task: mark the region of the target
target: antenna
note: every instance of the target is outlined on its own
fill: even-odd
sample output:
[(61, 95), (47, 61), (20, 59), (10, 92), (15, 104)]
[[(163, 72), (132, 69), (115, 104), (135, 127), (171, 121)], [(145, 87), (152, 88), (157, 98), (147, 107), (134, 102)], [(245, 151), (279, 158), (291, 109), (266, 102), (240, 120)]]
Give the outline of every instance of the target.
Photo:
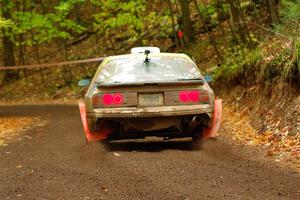
[(144, 62), (147, 63), (151, 62), (150, 61), (150, 58), (148, 57), (150, 53), (150, 50), (145, 50), (145, 53), (146, 57)]

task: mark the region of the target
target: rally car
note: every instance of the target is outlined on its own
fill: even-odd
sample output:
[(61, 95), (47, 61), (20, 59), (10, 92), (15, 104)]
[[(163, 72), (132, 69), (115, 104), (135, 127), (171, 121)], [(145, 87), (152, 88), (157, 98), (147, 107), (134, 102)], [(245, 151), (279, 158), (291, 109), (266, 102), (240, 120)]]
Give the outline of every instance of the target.
[(203, 138), (215, 137), (220, 125), (222, 103), (221, 100), (215, 100), (214, 93), (194, 62), (191, 58), (184, 54), (178, 53), (161, 53), (159, 48), (155, 47), (140, 47), (132, 49), (130, 54), (107, 57), (103, 60), (91, 81), (85, 80), (80, 81), (79, 86), (89, 86), (83, 102), (79, 103), (80, 111), (84, 129), (87, 141), (114, 140), (144, 138), (148, 136), (156, 136), (166, 139), (191, 137), (194, 141), (198, 141)]

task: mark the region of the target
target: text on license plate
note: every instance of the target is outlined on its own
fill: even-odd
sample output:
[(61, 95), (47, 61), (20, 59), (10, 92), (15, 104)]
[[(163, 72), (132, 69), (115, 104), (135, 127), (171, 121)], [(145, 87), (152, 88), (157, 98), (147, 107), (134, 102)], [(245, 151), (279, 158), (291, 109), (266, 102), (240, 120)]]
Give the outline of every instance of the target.
[(163, 93), (151, 93), (149, 94), (139, 94), (138, 97), (139, 101), (139, 105), (144, 106), (158, 106), (163, 105), (163, 95), (164, 97)]

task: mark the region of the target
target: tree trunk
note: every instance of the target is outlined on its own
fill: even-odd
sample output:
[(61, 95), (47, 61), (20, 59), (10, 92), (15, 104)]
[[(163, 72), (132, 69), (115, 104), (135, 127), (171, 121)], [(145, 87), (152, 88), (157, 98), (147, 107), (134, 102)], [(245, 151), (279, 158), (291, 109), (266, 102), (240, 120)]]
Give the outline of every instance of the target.
[[(16, 62), (15, 63), (14, 50), (14, 44), (10, 37), (8, 36), (7, 32), (11, 31), (9, 30), (11, 29), (2, 29), (3, 39), (2, 39), (4, 51), (4, 58), (3, 63), (4, 61), (4, 66), (14, 66)], [(3, 0), (2, 3), (1, 8), (2, 6), (2, 17), (5, 19), (11, 19), (11, 15), (10, 10), (7, 6), (4, 6), (9, 4), (9, 0)], [(7, 71), (4, 77), (4, 82), (10, 81), (10, 80), (18, 77), (18, 73), (14, 71)]]
[(268, 23), (271, 27), (273, 25), (273, 21), (272, 10), (272, 4), (270, 0), (267, 0), (266, 2), (266, 6), (268, 14)]
[(178, 0), (180, 1), (182, 17), (182, 26), (184, 34), (184, 37), (187, 42), (193, 42), (195, 39), (194, 32), (193, 34), (193, 29), (190, 16), (189, 0)]
[[(25, 57), (26, 52), (26, 48), (24, 44), (23, 45), (24, 39), (24, 34), (19, 34), (18, 41), (19, 45), (18, 50), (18, 65), (20, 65), (21, 66), (26, 64)], [(21, 4), (17, 4), (16, 3), (16, 7), (18, 12), (22, 12), (24, 16), (24, 14), (26, 11), (26, 0), (23, 0), (22, 3), (20, 2), (16, 2)], [(22, 73), (25, 79), (26, 84), (28, 85), (28, 77), (27, 70), (23, 68)], [(22, 76), (21, 74), (20, 76)]]
[(177, 49), (179, 46), (179, 44), (176, 30), (175, 25), (174, 13), (173, 11), (172, 4), (171, 0), (169, 0), (168, 3), (169, 3), (169, 7), (171, 15), (172, 25), (173, 35), (176, 47)]
[(222, 1), (218, 0), (216, 2), (216, 8), (217, 16), (219, 24), (219, 27), (221, 31), (222, 35), (222, 36), (225, 40), (226, 42), (226, 37), (224, 28), (222, 24), (222, 23), (224, 20), (222, 4)]
[(245, 44), (249, 46), (251, 46), (251, 40), (248, 28), (245, 23), (245, 19), (241, 9), (240, 2), (239, 0), (227, 0), (228, 4), (229, 4), (230, 10), (231, 19), (233, 26), (236, 30), (234, 30), (235, 32), (237, 29), (238, 34), (240, 37), (241, 41)]
[(221, 63), (222, 61), (222, 57), (218, 49), (216, 41), (214, 36), (212, 32), (210, 32), (208, 27), (206, 23), (206, 21), (203, 15), (200, 10), (196, 0), (193, 0), (194, 3), (200, 18), (205, 30), (205, 31), (208, 35), (210, 42), (212, 45), (215, 51), (219, 62)]
[(275, 2), (272, 0), (266, 0), (266, 6), (268, 14), (268, 21), (269, 25), (273, 27), (275, 23), (276, 24), (278, 22), (277, 13), (276, 15), (277, 10), (276, 12), (277, 6), (276, 7)]

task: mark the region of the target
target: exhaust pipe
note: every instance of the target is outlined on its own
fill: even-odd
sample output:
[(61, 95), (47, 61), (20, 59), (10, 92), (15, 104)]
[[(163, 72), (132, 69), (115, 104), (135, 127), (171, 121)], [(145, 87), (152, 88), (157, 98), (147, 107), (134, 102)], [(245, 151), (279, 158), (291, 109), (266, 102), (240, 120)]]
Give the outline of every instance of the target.
[(188, 128), (193, 130), (197, 128), (200, 124), (201, 122), (201, 118), (198, 116), (194, 116), (193, 118), (189, 123)]

